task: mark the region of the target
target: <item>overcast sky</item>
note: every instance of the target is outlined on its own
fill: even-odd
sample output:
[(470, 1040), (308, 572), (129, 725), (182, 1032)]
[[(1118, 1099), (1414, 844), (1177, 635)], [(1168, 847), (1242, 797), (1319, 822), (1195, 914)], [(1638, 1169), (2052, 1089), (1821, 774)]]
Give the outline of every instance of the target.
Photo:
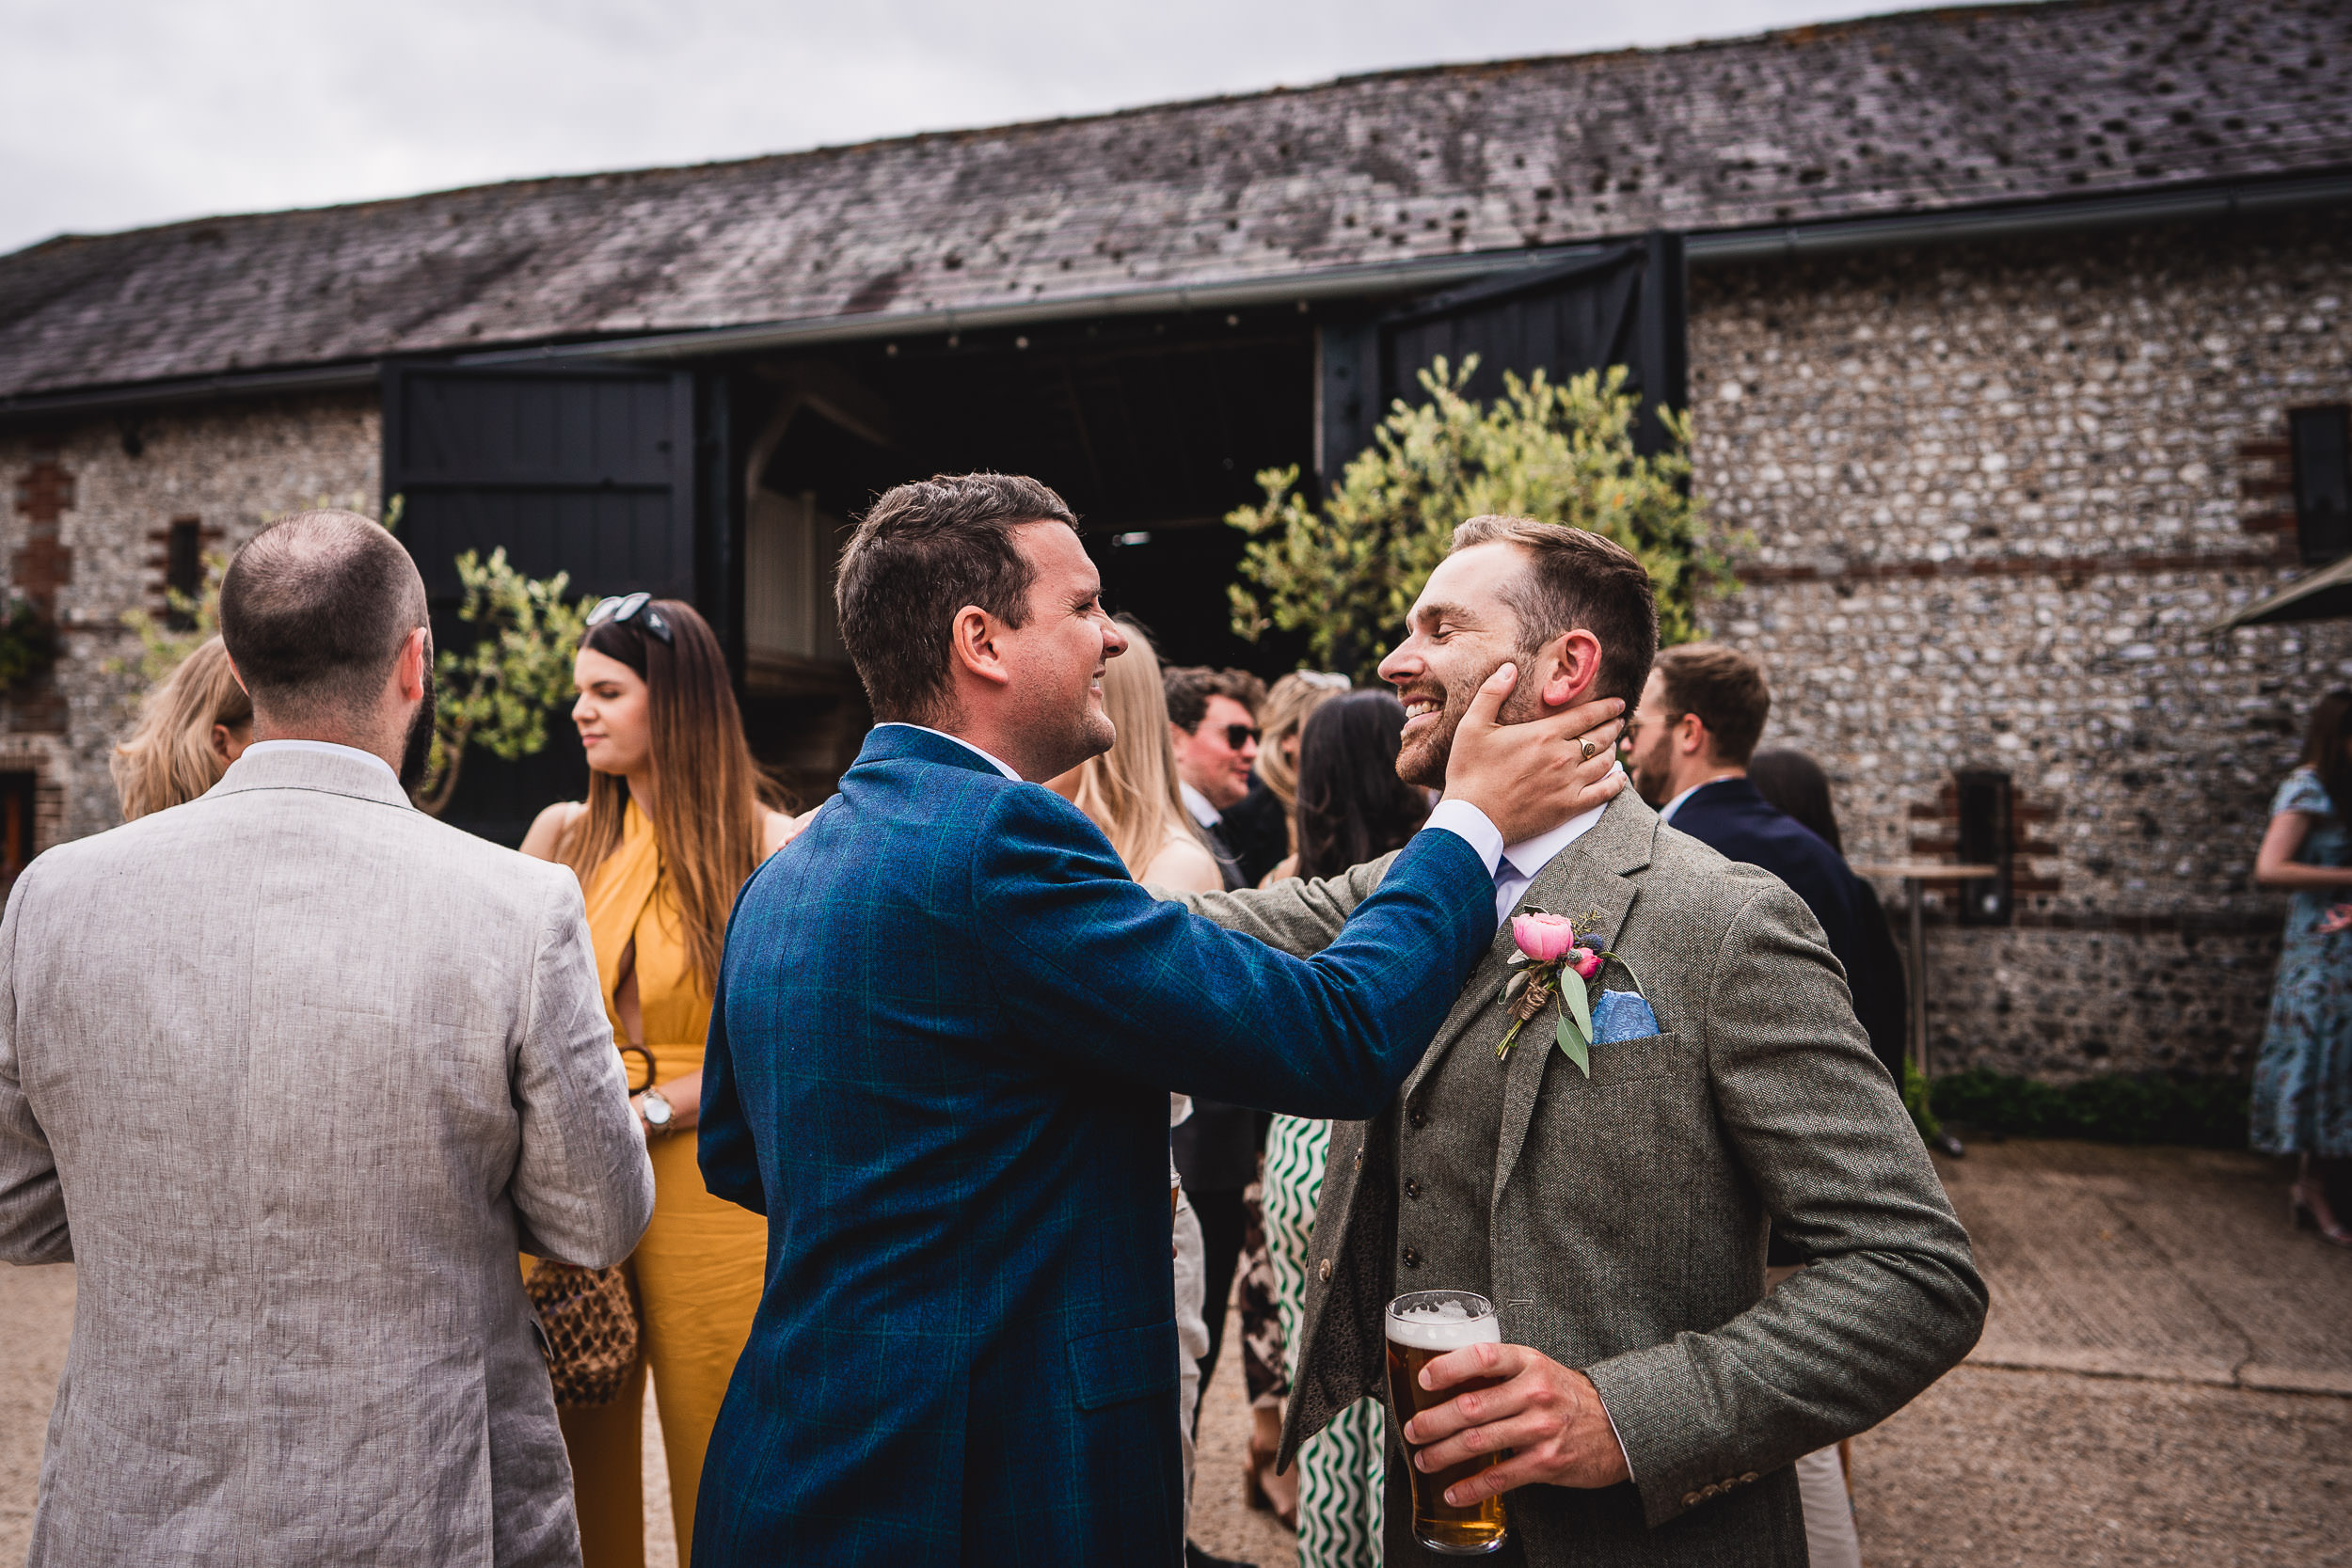
[(1903, 0), (0, 0), (0, 254), (61, 231), (99, 232), (209, 214), (350, 201), (528, 176), (693, 162), (1117, 108), (1394, 67), (1676, 42), (1910, 8)]

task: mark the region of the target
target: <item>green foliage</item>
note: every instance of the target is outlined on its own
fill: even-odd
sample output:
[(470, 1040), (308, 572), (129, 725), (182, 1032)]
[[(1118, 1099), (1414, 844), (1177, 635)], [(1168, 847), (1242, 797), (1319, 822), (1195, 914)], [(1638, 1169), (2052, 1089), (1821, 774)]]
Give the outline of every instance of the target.
[(2168, 1144), (2226, 1148), (2246, 1148), (2250, 1085), (2241, 1078), (2110, 1074), (2059, 1086), (1976, 1068), (1935, 1080), (1934, 1100), (1943, 1116), (1976, 1128), (2022, 1136), (2079, 1139), (2122, 1144)]
[[(548, 712), (571, 695), (571, 657), (584, 631), (585, 607), (566, 601), (567, 574), (534, 580), (510, 566), (501, 547), (485, 562), (469, 550), (455, 562), (464, 594), (457, 619), (474, 629), (469, 647), (437, 653), (436, 734), (425, 777), (415, 797), (420, 808), (437, 816), (453, 797), (467, 750), (477, 745), (503, 760), (516, 760), (545, 749)], [(204, 584), (198, 595), (168, 592), (167, 616), (134, 609), (121, 618), (140, 640), (141, 653), (108, 666), (118, 673), (136, 673), (144, 689), (167, 677), (199, 645), (217, 633), (220, 583), (229, 557), (206, 557)], [(396, 495), (388, 502), (382, 521), (388, 531), (398, 529), (405, 499)]]
[(437, 703), (435, 742), (423, 780), (415, 794), (419, 807), (435, 816), (445, 809), (455, 789), (467, 749), (477, 744), (503, 761), (539, 752), (547, 742), (547, 714), (571, 692), (572, 655), (585, 631), (585, 607), (566, 600), (567, 573), (542, 579), (530, 578), (510, 565), (501, 546), (485, 562), (470, 549), (455, 560), (464, 594), (457, 619), (475, 629), (469, 648), (438, 652), (436, 668)]
[[(167, 678), (194, 650), (217, 633), (220, 582), (227, 566), (227, 556), (212, 555), (204, 558), (204, 581), (196, 596), (176, 589), (167, 589), (167, 613), (159, 617), (142, 608), (125, 611), (119, 620), (138, 637), (141, 651), (134, 657), (110, 660), (106, 667), (113, 673), (135, 673), (144, 691)], [(174, 622), (185, 623), (176, 629)]]
[(40, 675), (54, 664), (58, 651), (56, 629), (26, 598), (11, 595), (0, 610), (0, 692), (6, 692)]
[(1307, 632), (1314, 661), (1368, 681), (1459, 522), (1481, 514), (1511, 514), (1583, 528), (1609, 537), (1641, 558), (1656, 585), (1664, 641), (1685, 641), (1696, 634), (1694, 612), (1701, 598), (1732, 587), (1732, 578), (1689, 492), (1689, 420), (1680, 411), (1658, 410), (1673, 439), (1668, 451), (1644, 458), (1632, 446), (1640, 401), (1626, 389), (1622, 366), (1552, 385), (1541, 371), (1526, 380), (1506, 372), (1504, 397), (1485, 406), (1462, 393), (1478, 363), (1473, 356), (1454, 370), (1441, 357), (1417, 376), (1429, 401), (1414, 407), (1398, 399), (1375, 434), (1375, 444), (1354, 459), (1318, 515), (1299, 499), (1297, 467), (1262, 471), (1263, 504), (1236, 509), (1225, 520), (1251, 536), (1232, 597), (1235, 634), (1253, 641), (1269, 627)]
[(1944, 1135), (1941, 1124), (1932, 1107), (1930, 1082), (1919, 1070), (1915, 1064), (1907, 1059), (1902, 1064), (1901, 1099), (1923, 1140), (1932, 1145)]

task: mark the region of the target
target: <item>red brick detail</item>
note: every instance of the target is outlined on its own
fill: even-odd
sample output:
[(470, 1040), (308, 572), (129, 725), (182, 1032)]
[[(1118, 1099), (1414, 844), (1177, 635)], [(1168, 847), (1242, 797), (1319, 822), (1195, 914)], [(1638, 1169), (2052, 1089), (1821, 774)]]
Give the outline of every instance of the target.
[(72, 579), (72, 551), (59, 541), (59, 520), (63, 512), (75, 504), (75, 479), (52, 457), (41, 457), (19, 478), (16, 487), (16, 509), (27, 521), (24, 542), (10, 562), (13, 588), (34, 603), (44, 615), (55, 617), (56, 592)]
[(2146, 575), (2184, 572), (2269, 569), (2296, 562), (2294, 540), (2282, 536), (2278, 546), (2258, 550), (2127, 553), (2061, 557), (2007, 556), (1943, 561), (1855, 562), (1838, 565), (1734, 563), (1734, 574), (1743, 585), (1803, 582), (1853, 582), (1878, 580), (2043, 577), (2078, 579), (2094, 576)]
[[(2059, 856), (2058, 847), (2037, 834), (2037, 829), (2055, 820), (2063, 802), (2058, 798), (2028, 799), (2026, 792), (2012, 784), (2010, 812), (2011, 855), (2010, 889), (2019, 924), (2023, 924), (2028, 897), (2045, 900), (2061, 891), (2061, 880), (2055, 870), (2039, 870), (2030, 863), (2038, 859), (2045, 863)], [(1957, 860), (1959, 846), (1959, 794), (1956, 782), (1946, 782), (1933, 804), (1912, 802), (1906, 816), (1914, 825), (1906, 845), (1911, 855), (1922, 858)]]
[(2237, 446), (2240, 529), (2247, 533), (2276, 535), (2282, 556), (2292, 552), (2297, 520), (2294, 507), (2291, 442), (2281, 437), (2268, 436), (2243, 440)]
[(151, 553), (144, 559), (146, 598), (149, 610), (158, 615), (169, 610), (167, 592), (169, 562), (169, 544), (173, 529), (183, 524), (198, 524), (199, 559), (207, 559), (219, 552), (226, 540), (226, 531), (221, 525), (202, 522), (197, 515), (174, 516), (167, 526), (149, 530), (147, 536)]

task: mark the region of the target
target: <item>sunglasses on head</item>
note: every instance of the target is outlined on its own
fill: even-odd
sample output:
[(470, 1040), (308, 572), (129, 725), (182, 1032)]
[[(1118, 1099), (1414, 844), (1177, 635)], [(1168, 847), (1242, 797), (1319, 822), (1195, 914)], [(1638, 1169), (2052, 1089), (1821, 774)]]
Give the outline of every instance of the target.
[(637, 622), (644, 632), (658, 638), (667, 645), (674, 645), (674, 635), (669, 624), (651, 605), (652, 595), (645, 592), (636, 592), (624, 596), (609, 596), (599, 601), (588, 613), (585, 624), (592, 628), (608, 621), (617, 624)]

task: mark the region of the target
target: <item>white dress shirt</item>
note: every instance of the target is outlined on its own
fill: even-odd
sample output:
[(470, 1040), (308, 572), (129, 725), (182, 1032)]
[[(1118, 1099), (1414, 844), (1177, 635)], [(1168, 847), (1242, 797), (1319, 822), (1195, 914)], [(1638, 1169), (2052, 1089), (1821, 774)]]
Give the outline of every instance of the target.
[(1201, 792), (1189, 784), (1179, 779), (1178, 784), (1181, 798), (1188, 813), (1199, 825), (1205, 829), (1214, 829), (1221, 824), (1221, 814)]
[(1507, 919), (1529, 886), (1551, 861), (1597, 823), (1606, 808), (1606, 801), (1581, 814), (1549, 832), (1505, 847), (1494, 867), (1495, 897), (1498, 925)]
[(244, 749), (246, 754), (272, 752), (309, 752), (363, 760), (385, 771), (398, 784), (398, 771), (382, 757), (373, 752), (342, 744), (306, 738), (282, 738), (250, 743)]

